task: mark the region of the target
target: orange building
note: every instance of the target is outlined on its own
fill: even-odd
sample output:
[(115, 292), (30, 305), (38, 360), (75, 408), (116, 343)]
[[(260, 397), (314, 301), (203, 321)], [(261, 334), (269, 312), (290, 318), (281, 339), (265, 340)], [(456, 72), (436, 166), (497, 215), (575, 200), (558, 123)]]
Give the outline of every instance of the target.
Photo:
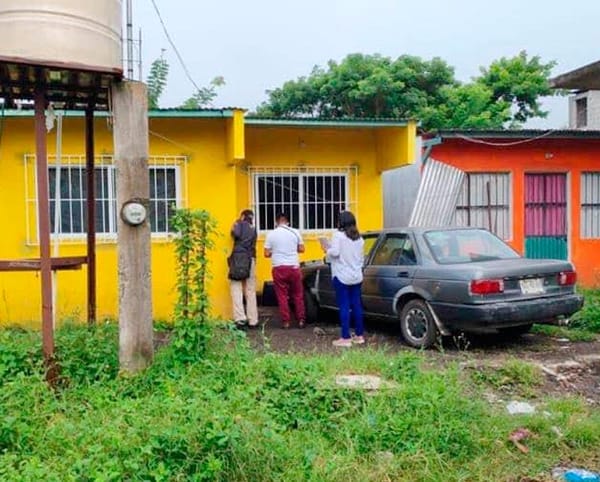
[(600, 131), (565, 130), (543, 131), (530, 130), (486, 131), (448, 130), (439, 133), (440, 143), (432, 147), (431, 158), (454, 166), (468, 173), (457, 206), (456, 220), (458, 224), (486, 227), (495, 232), (517, 250), (528, 257), (569, 259), (576, 266), (581, 286), (600, 287)]

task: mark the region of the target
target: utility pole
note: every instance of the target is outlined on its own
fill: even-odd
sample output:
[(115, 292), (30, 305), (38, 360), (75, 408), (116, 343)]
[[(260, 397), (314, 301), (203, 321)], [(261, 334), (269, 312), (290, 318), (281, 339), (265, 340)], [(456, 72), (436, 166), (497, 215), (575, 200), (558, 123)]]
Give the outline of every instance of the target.
[(118, 220), (118, 239), (119, 311), (119, 354), (121, 371), (132, 373), (144, 369), (152, 362), (153, 352), (152, 298), (151, 281), (151, 231), (148, 217), (149, 207), (149, 179), (148, 156), (149, 146), (148, 135), (148, 106), (146, 85), (140, 82), (125, 81), (113, 84), (112, 97), (114, 124), (113, 130), (116, 168), (117, 205), (121, 214)]

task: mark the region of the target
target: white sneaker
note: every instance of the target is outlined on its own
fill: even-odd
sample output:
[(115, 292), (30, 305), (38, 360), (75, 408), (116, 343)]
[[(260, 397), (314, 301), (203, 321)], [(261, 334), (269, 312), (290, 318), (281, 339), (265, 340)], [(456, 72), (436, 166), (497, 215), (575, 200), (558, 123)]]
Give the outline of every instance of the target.
[(337, 347), (350, 347), (352, 346), (352, 342), (351, 339), (340, 338), (338, 339), (333, 341), (332, 344)]
[(357, 344), (364, 344), (366, 341), (364, 337), (365, 336), (354, 336), (351, 340), (352, 343)]

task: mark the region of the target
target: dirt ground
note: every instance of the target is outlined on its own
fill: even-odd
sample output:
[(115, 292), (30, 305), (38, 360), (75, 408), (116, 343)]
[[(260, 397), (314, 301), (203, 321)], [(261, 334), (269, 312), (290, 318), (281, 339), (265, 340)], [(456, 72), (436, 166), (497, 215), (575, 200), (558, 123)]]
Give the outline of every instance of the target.
[[(514, 338), (507, 338), (494, 334), (480, 334), (444, 339), (442, 347), (425, 351), (425, 356), (433, 366), (441, 366), (458, 361), (462, 366), (470, 368), (498, 367), (508, 359), (517, 359), (533, 363), (539, 366), (546, 380), (543, 392), (560, 394), (571, 393), (584, 396), (590, 404), (600, 405), (600, 338), (592, 342), (571, 342), (565, 339), (533, 333)], [(276, 308), (261, 308), (262, 326), (258, 329), (248, 330), (248, 337), (253, 347), (259, 351), (268, 350), (284, 353), (337, 353), (345, 348), (332, 347), (332, 341), (340, 336), (336, 313), (324, 313), (318, 323), (308, 325), (303, 329), (299, 329), (293, 324), (289, 330), (282, 330)], [(412, 349), (402, 342), (398, 325), (388, 321), (376, 320), (366, 320), (366, 345), (351, 349), (378, 348), (388, 350), (393, 353)]]

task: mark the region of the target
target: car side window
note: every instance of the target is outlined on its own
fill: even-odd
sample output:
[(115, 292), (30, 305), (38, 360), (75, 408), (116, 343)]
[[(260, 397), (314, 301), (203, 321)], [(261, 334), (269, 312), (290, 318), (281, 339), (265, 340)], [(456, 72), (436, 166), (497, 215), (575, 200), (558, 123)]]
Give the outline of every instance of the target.
[(369, 256), (372, 250), (378, 239), (378, 235), (366, 235), (368, 236), (363, 236), (364, 242), (364, 247), (363, 252), (366, 260)]
[(413, 265), (416, 264), (416, 258), (413, 245), (411, 241), (406, 234), (395, 234), (393, 235), (388, 235), (382, 244), (378, 248), (374, 256), (372, 264), (380, 266)]

